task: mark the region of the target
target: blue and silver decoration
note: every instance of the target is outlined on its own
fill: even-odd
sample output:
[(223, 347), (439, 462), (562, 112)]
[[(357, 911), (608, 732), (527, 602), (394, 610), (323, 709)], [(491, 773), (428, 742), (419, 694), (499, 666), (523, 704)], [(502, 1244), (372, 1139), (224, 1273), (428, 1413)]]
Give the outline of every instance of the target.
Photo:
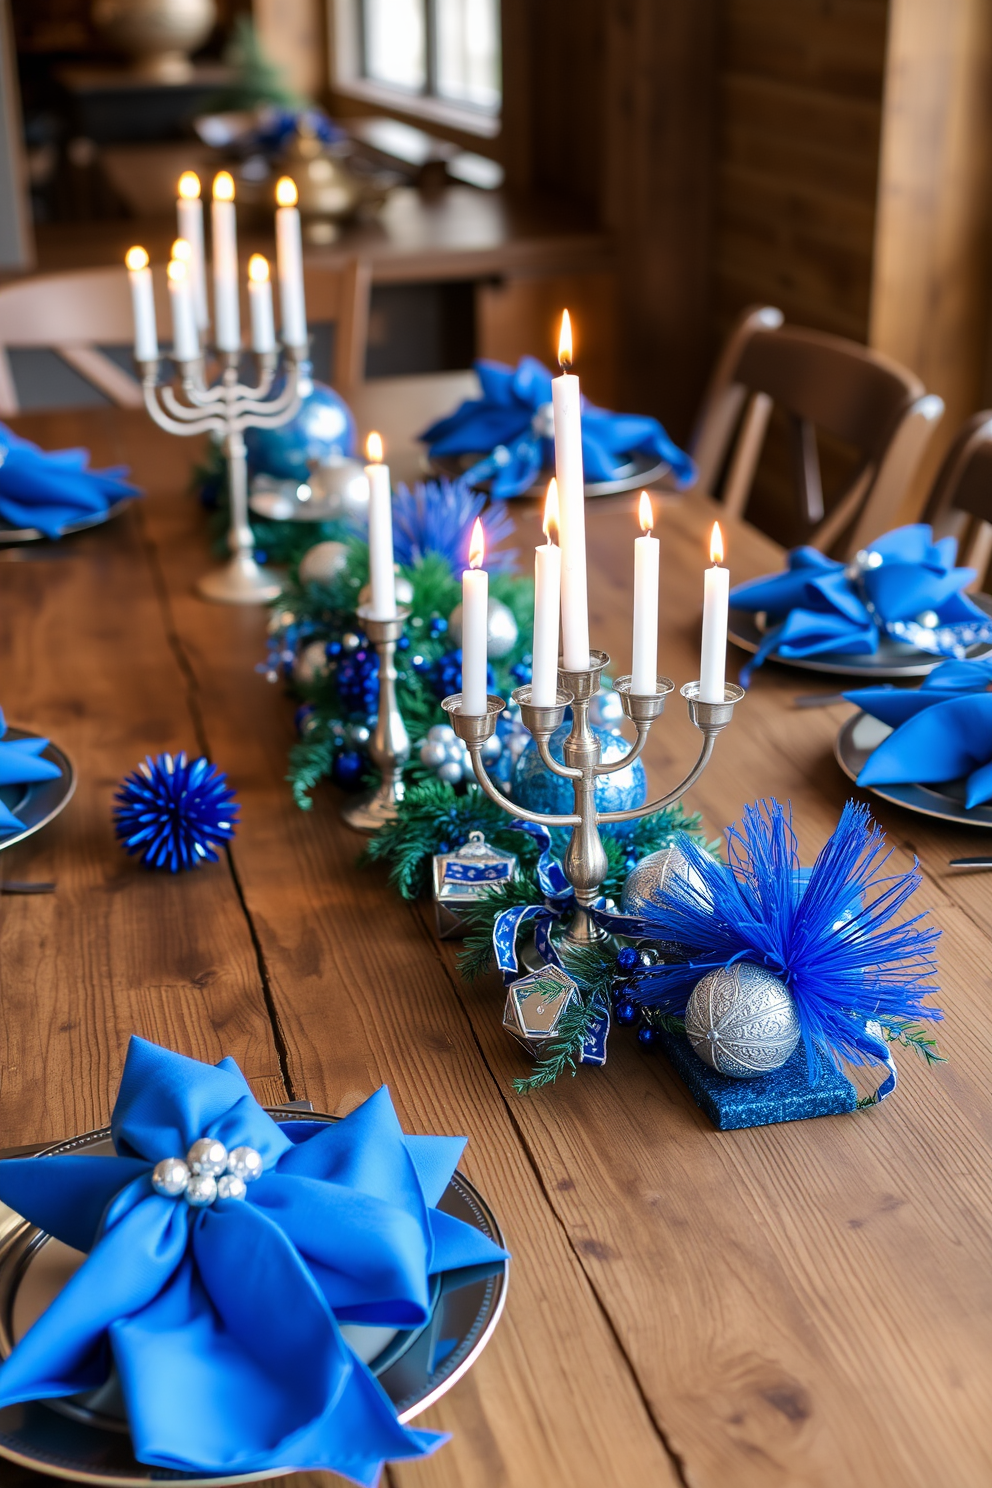
[(738, 1079), (751, 1079), (784, 1066), (797, 1047), (802, 1034), (791, 995), (784, 983), (763, 967), (744, 960), (710, 972), (698, 982), (688, 1000), (685, 1019), (686, 1033), (697, 1056), (719, 1073)]
[(165, 752), (154, 759), (149, 757), (123, 781), (115, 796), (114, 822), (116, 835), (129, 855), (139, 857), (148, 868), (166, 868), (173, 873), (198, 867), (205, 861), (217, 861), (219, 848), (233, 838), (240, 809), (225, 774), (203, 756), (189, 762), (184, 751), (175, 756)]
[(460, 938), (466, 933), (462, 912), (493, 888), (511, 881), (516, 875), (518, 863), (517, 855), (489, 846), (480, 830), (469, 832), (469, 840), (455, 851), (436, 854), (433, 859), (433, 886), (438, 936), (442, 939)]
[[(541, 761), (536, 740), (530, 738), (518, 758), (511, 777), (510, 791), (513, 801), (531, 811), (546, 814), (564, 814), (573, 810), (573, 786), (569, 779), (551, 773)], [(643, 763), (636, 758), (630, 766), (599, 778), (595, 786), (595, 805), (598, 812), (624, 811), (642, 807), (647, 800), (647, 779)], [(602, 764), (612, 764), (630, 751), (630, 745), (619, 733), (604, 727), (592, 727), (591, 732), (600, 742)], [(550, 737), (549, 746), (552, 757), (560, 763), (563, 759), (563, 746), (572, 725), (564, 722)], [(609, 832), (621, 837), (632, 832), (636, 823), (610, 825)]]
[(152, 1170), (151, 1183), (156, 1193), (163, 1197), (176, 1199), (183, 1198), (191, 1208), (207, 1208), (217, 1200), (244, 1200), (248, 1184), (262, 1176), (263, 1162), (261, 1155), (251, 1147), (241, 1145), (229, 1153), (218, 1139), (202, 1138), (193, 1143), (185, 1158), (171, 1157), (160, 1160)]

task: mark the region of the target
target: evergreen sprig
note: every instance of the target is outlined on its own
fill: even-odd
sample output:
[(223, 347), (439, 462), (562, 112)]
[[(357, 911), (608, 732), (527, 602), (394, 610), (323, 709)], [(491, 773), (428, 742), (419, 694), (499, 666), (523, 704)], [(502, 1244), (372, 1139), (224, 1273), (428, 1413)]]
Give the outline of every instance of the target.
[(514, 1089), (520, 1094), (528, 1094), (553, 1083), (568, 1071), (575, 1077), (585, 1040), (594, 1022), (601, 1014), (594, 1001), (583, 1001), (567, 1010), (561, 1017), (558, 1034), (536, 1065), (531, 1075), (514, 1079)]

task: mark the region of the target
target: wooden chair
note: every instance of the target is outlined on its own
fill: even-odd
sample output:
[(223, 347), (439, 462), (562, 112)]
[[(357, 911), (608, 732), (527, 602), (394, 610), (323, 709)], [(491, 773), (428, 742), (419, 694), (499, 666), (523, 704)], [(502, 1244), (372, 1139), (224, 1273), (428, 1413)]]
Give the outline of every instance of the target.
[(416, 436), (431, 423), (453, 411), (466, 399), (480, 397), (481, 391), (475, 371), (459, 371), (373, 379), (355, 387), (351, 402), (361, 442), (373, 428), (381, 433), (385, 443), (387, 459), (394, 479), (408, 483), (425, 478), (426, 447), (419, 443)]
[(954, 535), (959, 539), (959, 563), (976, 569), (978, 575), (970, 588), (976, 590), (984, 588), (992, 555), (992, 409), (975, 414), (965, 423), (948, 450), (927, 500), (922, 519), (932, 525), (937, 536)]
[[(918, 378), (893, 360), (856, 343), (817, 331), (784, 326), (781, 311), (765, 306), (746, 311), (731, 334), (714, 371), (690, 445), (699, 471), (696, 489), (719, 495), (728, 514), (739, 517), (745, 511), (773, 407), (778, 404), (788, 418), (800, 516), (811, 531), (807, 541), (824, 552), (850, 531), (844, 551), (853, 553), (894, 523), (917, 462), (945, 406), (936, 395), (928, 395)], [(859, 461), (853, 479), (829, 513), (825, 515), (817, 441), (817, 428), (857, 450)]]
[[(139, 381), (100, 348), (129, 347), (133, 336), (130, 289), (123, 265), (17, 279), (0, 287), (0, 418), (21, 412), (8, 350), (15, 348), (49, 348), (115, 405), (127, 408), (143, 406)], [(362, 260), (350, 259), (338, 269), (305, 269), (308, 318), (314, 323), (327, 320), (336, 322), (333, 384), (347, 400), (363, 376), (370, 287), (370, 268)], [(171, 324), (165, 268), (156, 265), (153, 275), (160, 342), (167, 346)], [(246, 291), (243, 286), (242, 325), (247, 328), (249, 321)]]

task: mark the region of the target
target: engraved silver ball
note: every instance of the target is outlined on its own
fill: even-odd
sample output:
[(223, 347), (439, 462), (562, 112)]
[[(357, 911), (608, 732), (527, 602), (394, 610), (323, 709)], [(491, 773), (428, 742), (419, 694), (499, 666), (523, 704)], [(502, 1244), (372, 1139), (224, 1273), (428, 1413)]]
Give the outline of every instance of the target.
[(263, 1172), (263, 1161), (261, 1155), (254, 1149), (249, 1146), (239, 1146), (232, 1150), (229, 1155), (227, 1165), (227, 1174), (238, 1177), (245, 1183), (254, 1181), (261, 1177)]
[(685, 1021), (686, 1031), (695, 1053), (716, 1072), (739, 1079), (755, 1078), (780, 1068), (791, 1056), (799, 1043), (801, 1032), (793, 1000), (786, 986), (764, 967), (745, 960), (710, 972), (697, 983), (688, 1001)]
[(627, 876), (622, 892), (621, 909), (625, 916), (642, 917), (647, 910), (658, 910), (655, 896), (669, 887), (676, 877), (684, 878), (700, 890), (704, 885), (698, 873), (691, 868), (681, 850), (673, 845), (650, 854), (637, 863)]
[(176, 1198), (184, 1192), (191, 1176), (189, 1167), (181, 1158), (172, 1157), (160, 1160), (153, 1169), (151, 1179), (153, 1187), (157, 1193), (165, 1197)]
[(191, 1207), (196, 1208), (206, 1207), (212, 1204), (217, 1196), (218, 1190), (217, 1180), (214, 1176), (204, 1173), (194, 1173), (190, 1177), (184, 1193), (185, 1200)]
[(196, 1141), (189, 1150), (186, 1160), (192, 1174), (209, 1176), (215, 1178), (226, 1170), (228, 1162), (228, 1153), (226, 1147), (219, 1140), (204, 1137)]
[(246, 1182), (239, 1176), (230, 1172), (221, 1176), (216, 1182), (216, 1197), (220, 1199), (243, 1200), (246, 1196)]

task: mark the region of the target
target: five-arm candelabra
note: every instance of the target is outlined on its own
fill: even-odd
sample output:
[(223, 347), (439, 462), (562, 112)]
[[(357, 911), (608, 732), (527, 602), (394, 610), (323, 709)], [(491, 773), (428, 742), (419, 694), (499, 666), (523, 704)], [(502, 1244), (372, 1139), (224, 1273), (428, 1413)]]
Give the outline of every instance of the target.
[(239, 381), (240, 353), (222, 353), (222, 377), (212, 385), (205, 383), (203, 358), (177, 362), (183, 402), (170, 383), (159, 383), (159, 360), (139, 362), (146, 409), (154, 421), (168, 432), (184, 437), (211, 431), (221, 436), (227, 463), (230, 519), (227, 542), (232, 556), (224, 566), (205, 575), (198, 583), (199, 594), (212, 601), (233, 604), (265, 603), (278, 597), (281, 585), (261, 569), (254, 558), (254, 540), (248, 517), (247, 464), (244, 430), (250, 427), (276, 428), (290, 421), (301, 408), (301, 364), (306, 351), (289, 347), (284, 348), (285, 386), (271, 398), (279, 358), (277, 352), (257, 354), (257, 386), (246, 386)]

